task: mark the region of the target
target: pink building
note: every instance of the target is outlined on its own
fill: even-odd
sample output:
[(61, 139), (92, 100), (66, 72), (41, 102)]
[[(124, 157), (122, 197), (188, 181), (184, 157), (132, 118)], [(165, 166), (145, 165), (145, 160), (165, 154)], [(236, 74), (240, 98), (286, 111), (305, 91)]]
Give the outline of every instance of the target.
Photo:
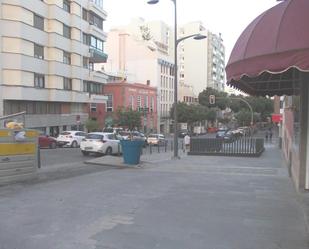
[(142, 115), (141, 122), (142, 126), (141, 130), (146, 133), (149, 132), (153, 132), (157, 131), (157, 89), (146, 84), (133, 83), (121, 82), (116, 83), (109, 83), (104, 86), (104, 95), (108, 98), (106, 106), (106, 110), (104, 120), (105, 126), (114, 125), (115, 123), (115, 117), (114, 113), (118, 110), (116, 109), (123, 107), (141, 111), (145, 115)]

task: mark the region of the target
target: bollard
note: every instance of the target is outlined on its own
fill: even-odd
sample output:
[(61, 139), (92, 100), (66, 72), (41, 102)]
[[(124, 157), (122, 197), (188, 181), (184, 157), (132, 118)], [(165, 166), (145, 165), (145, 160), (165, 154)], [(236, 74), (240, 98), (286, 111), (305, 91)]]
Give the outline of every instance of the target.
[(173, 145), (173, 141), (171, 141), (171, 151), (173, 151), (174, 150)]
[(150, 153), (151, 155), (152, 153), (152, 144), (149, 145)]
[(167, 140), (165, 140), (164, 143), (165, 148), (165, 152), (167, 152)]
[(159, 141), (157, 145), (158, 151), (159, 154), (160, 152), (160, 143)]
[(40, 151), (40, 147), (38, 144), (37, 149), (37, 154), (38, 164), (38, 168), (41, 168), (41, 158)]

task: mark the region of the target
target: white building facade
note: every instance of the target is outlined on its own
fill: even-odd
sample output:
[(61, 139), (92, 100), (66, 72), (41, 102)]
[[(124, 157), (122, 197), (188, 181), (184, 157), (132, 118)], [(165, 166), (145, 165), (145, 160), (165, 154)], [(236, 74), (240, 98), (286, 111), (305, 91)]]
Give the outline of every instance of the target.
[(224, 56), (225, 51), (221, 35), (217, 35), (212, 33), (205, 28), (201, 22), (191, 22), (180, 27), (178, 36), (179, 38), (195, 34), (199, 34), (207, 36), (207, 38), (202, 40), (187, 39), (180, 43), (178, 49), (179, 73), (179, 88), (188, 88), (189, 85), (193, 90), (193, 94), (186, 96), (180, 95), (180, 98), (189, 98), (187, 97), (197, 98), (199, 93), (206, 89), (208, 86), (220, 91), (224, 91), (225, 77), (225, 54)]
[(153, 87), (157, 87), (158, 119), (157, 127), (160, 127), (158, 132), (167, 133), (171, 131), (172, 122), (170, 116), (170, 110), (174, 101), (174, 61), (172, 51), (170, 44), (173, 44), (173, 35), (169, 27), (164, 23), (159, 21), (146, 23), (143, 19), (139, 18), (134, 20), (126, 26), (112, 29), (109, 33), (106, 45), (106, 50), (109, 56), (107, 62), (104, 66), (105, 71), (121, 76), (129, 82), (134, 82), (148, 84)]
[(0, 107), (0, 117), (20, 112), (25, 110), (25, 127), (30, 128), (37, 128), (48, 134), (54, 134), (65, 130), (81, 128), (88, 118), (88, 107), (90, 103), (96, 102), (100, 103), (105, 101), (104, 97), (96, 96), (102, 93), (103, 84), (108, 77), (104, 74), (93, 71), (94, 64), (105, 62), (107, 58), (103, 48), (107, 35), (103, 30), (103, 23), (108, 14), (103, 10), (103, 0), (26, 0), (0, 0), (0, 7)]

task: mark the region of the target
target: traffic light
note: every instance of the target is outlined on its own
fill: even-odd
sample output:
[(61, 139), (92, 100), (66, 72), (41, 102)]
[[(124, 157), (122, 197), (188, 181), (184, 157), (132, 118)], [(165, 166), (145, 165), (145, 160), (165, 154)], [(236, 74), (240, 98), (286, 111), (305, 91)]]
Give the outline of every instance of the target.
[(215, 103), (215, 97), (216, 99), (215, 95), (209, 95), (209, 104), (214, 105)]

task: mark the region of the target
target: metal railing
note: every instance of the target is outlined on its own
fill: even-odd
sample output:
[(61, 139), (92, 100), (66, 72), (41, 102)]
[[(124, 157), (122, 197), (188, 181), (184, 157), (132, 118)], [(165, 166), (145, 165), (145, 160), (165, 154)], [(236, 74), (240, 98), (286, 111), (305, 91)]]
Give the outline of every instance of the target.
[(263, 153), (264, 149), (264, 138), (255, 138), (249, 137), (247, 138), (232, 139), (226, 140), (228, 139), (208, 138), (192, 138), (190, 144), (190, 151), (187, 153), (190, 155), (213, 155), (228, 156), (251, 157), (259, 157)]

